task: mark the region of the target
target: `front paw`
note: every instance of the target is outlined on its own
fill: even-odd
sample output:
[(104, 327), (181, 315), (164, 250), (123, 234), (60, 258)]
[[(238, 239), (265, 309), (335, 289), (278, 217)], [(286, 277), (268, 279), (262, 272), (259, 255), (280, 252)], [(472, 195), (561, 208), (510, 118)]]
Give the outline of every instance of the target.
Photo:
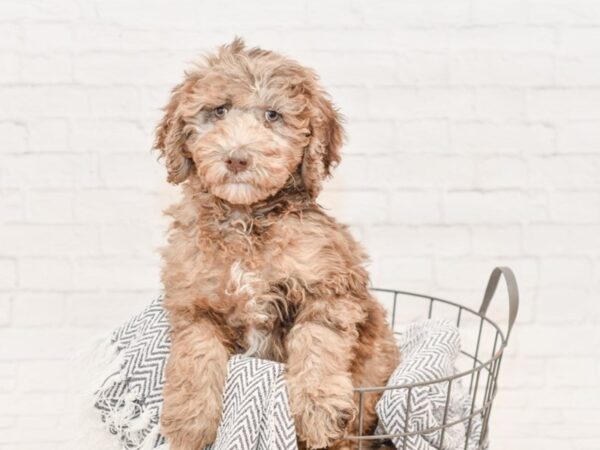
[(289, 380), (288, 388), (290, 393), (290, 407), (295, 420), (297, 430), (300, 440), (304, 442), (309, 449), (319, 449), (329, 446), (344, 435), (356, 416), (357, 409), (353, 399), (352, 385), (348, 376), (337, 375), (311, 380)]
[(207, 402), (197, 401), (196, 403), (199, 408), (200, 414), (196, 411), (190, 410), (189, 399), (187, 404), (171, 402), (165, 400), (161, 417), (161, 432), (167, 439), (170, 445), (170, 450), (200, 450), (215, 441), (221, 414), (220, 407), (213, 405), (213, 407), (206, 407)]

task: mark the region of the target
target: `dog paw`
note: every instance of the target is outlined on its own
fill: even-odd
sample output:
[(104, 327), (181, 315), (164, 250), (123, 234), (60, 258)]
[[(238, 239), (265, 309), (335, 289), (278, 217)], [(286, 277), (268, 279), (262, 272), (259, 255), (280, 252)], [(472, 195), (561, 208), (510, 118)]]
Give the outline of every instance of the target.
[(167, 439), (171, 450), (200, 450), (215, 441), (219, 422), (218, 418), (213, 420), (206, 416), (189, 418), (183, 419), (176, 415), (172, 416), (168, 414), (162, 414), (161, 421), (161, 432)]
[(357, 409), (353, 399), (352, 385), (348, 377), (340, 376), (332, 376), (319, 380), (317, 385), (305, 382), (297, 383), (290, 380), (289, 386), (291, 411), (296, 423), (297, 433), (301, 441), (305, 442), (307, 449), (319, 449), (327, 447), (336, 441), (343, 437), (356, 415)]

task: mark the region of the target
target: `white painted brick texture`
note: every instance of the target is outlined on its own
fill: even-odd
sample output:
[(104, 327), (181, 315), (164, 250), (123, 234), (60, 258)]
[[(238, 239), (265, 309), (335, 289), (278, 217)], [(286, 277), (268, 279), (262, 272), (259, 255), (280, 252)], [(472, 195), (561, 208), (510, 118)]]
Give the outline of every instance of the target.
[[(176, 190), (166, 185), (164, 169), (150, 149), (153, 129), (170, 90), (195, 56), (240, 34), (251, 44), (279, 50), (315, 68), (345, 115), (349, 139), (344, 160), (323, 195), (322, 202), (349, 225), (370, 252), (373, 284), (438, 294), (474, 306), (479, 302), (487, 275), (496, 264), (512, 265), (522, 288), (522, 308), (503, 367), (491, 434), (493, 450), (599, 450), (600, 442), (600, 2), (594, 0), (331, 0), (201, 2), (196, 0), (157, 1), (123, 0), (4, 0), (0, 2), (0, 426), (0, 450), (63, 450), (72, 432), (67, 362), (73, 349), (89, 336), (116, 326), (158, 294), (160, 287), (157, 248), (164, 242), (165, 221), (160, 211), (176, 197)], [(506, 318), (503, 293), (490, 313)]]

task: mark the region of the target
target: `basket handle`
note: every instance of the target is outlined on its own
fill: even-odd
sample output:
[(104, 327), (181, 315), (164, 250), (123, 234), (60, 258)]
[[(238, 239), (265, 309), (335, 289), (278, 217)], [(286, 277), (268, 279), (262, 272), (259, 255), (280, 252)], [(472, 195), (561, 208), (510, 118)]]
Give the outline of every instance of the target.
[(482, 316), (485, 316), (490, 303), (494, 295), (501, 275), (503, 275), (507, 286), (509, 305), (509, 320), (506, 338), (507, 342), (509, 337), (517, 316), (519, 305), (519, 293), (516, 279), (512, 270), (508, 267), (495, 267), (491, 274), (485, 291), (481, 306), (479, 311)]

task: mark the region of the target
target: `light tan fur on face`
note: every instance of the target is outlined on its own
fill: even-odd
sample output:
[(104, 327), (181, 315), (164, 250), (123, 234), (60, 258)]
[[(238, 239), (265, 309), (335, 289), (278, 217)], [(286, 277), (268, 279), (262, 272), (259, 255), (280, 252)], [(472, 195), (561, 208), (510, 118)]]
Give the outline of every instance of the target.
[[(280, 55), (259, 49), (246, 49), (238, 39), (195, 67), (175, 89), (157, 131), (156, 146), (165, 158), (170, 182), (183, 185), (183, 199), (166, 211), (173, 219), (164, 256), (162, 276), (172, 329), (172, 350), (168, 365), (161, 425), (173, 450), (198, 450), (214, 440), (221, 413), (221, 399), (228, 357), (238, 352), (285, 363), (291, 407), (302, 448), (355, 448), (342, 435), (356, 431), (357, 400), (352, 387), (384, 385), (398, 360), (398, 352), (381, 306), (369, 295), (364, 253), (345, 228), (327, 215), (315, 202), (323, 180), (338, 161), (343, 134), (339, 116), (311, 71)], [(372, 432), (376, 422), (374, 407), (378, 395), (366, 398), (364, 428)], [(247, 164), (246, 170), (236, 173), (225, 163), (230, 156), (243, 157)], [(271, 109), (281, 115), (277, 121), (267, 121), (265, 113)], [(220, 117), (214, 109), (226, 104), (228, 112)]]

